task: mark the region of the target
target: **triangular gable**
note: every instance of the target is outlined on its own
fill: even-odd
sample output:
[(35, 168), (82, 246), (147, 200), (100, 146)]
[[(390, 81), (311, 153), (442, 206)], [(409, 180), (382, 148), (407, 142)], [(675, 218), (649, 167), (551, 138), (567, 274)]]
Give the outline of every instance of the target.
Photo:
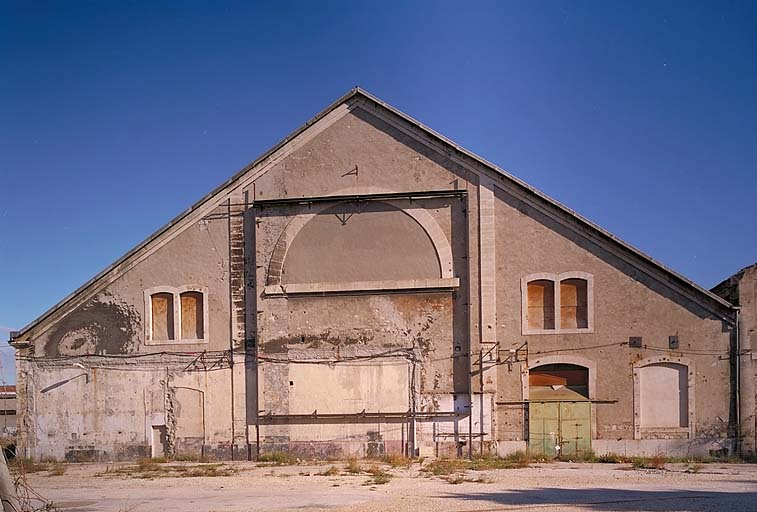
[(497, 186), (521, 199), (562, 224), (580, 231), (581, 236), (590, 237), (630, 264), (726, 320), (731, 304), (715, 294), (703, 288), (593, 223), (567, 207), (490, 162), (460, 146), (411, 117), (356, 86), (262, 155), (150, 236), (145, 240), (22, 329), (10, 342), (19, 347), (37, 331), (43, 330), (52, 323), (83, 303), (151, 253), (159, 241), (178, 234), (195, 220), (223, 203), (228, 197), (265, 173), (272, 165), (321, 131), (356, 106), (368, 111), (440, 153), (476, 173), (489, 176)]

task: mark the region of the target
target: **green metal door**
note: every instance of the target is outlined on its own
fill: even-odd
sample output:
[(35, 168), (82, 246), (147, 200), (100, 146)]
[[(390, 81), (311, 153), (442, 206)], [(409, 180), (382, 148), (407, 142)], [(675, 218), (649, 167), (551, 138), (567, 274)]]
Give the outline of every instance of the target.
[(591, 403), (587, 401), (544, 401), (544, 402), (529, 402), (529, 451), (551, 457), (574, 457), (579, 454), (588, 453), (591, 449)]
[(561, 448), (560, 452), (563, 457), (574, 457), (578, 455), (588, 453), (591, 449), (591, 429), (590, 425), (591, 411), (591, 406), (590, 402), (560, 402), (560, 444)]
[(556, 457), (558, 454), (557, 448), (559, 444), (560, 414), (560, 406), (559, 402), (531, 402), (529, 405), (529, 450), (533, 452), (545, 455), (551, 457)]

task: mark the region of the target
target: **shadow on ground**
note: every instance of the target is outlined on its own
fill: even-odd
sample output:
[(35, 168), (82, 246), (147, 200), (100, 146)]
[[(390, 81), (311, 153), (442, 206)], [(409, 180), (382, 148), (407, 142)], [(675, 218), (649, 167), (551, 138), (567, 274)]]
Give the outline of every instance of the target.
[[(463, 501), (479, 502), (476, 510), (534, 509), (547, 508), (559, 510), (559, 507), (573, 507), (590, 511), (665, 511), (678, 512), (727, 510), (729, 512), (757, 510), (757, 492), (726, 492), (683, 490), (660, 491), (644, 490), (629, 490), (602, 488), (583, 488), (579, 489), (561, 488), (537, 488), (535, 489), (521, 489), (504, 492), (450, 493), (439, 497)], [(481, 501), (499, 505), (490, 509), (480, 509)]]

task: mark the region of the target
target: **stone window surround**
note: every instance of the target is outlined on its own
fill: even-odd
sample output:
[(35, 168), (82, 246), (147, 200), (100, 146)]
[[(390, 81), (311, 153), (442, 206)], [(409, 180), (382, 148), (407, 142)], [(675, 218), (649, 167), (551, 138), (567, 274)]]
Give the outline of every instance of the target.
[[(189, 344), (207, 344), (208, 340), (209, 324), (208, 291), (207, 287), (196, 285), (185, 285), (180, 287), (162, 286), (152, 287), (144, 291), (145, 319), (145, 345), (166, 345)], [(202, 294), (203, 300), (203, 329), (204, 335), (202, 339), (192, 338), (180, 338), (181, 334), (181, 302), (180, 298), (181, 294), (187, 292), (198, 292)], [(167, 293), (173, 295), (173, 311), (174, 333), (175, 339), (169, 340), (152, 340), (152, 306), (151, 297), (158, 293)]]
[[(634, 439), (658, 439), (659, 435), (670, 434), (687, 434), (688, 439), (693, 439), (695, 435), (695, 386), (696, 372), (693, 360), (683, 357), (663, 356), (665, 355), (646, 358), (633, 363), (634, 403)], [(640, 379), (639, 368), (659, 363), (672, 363), (687, 367), (688, 382), (688, 427), (657, 428), (642, 428), (640, 422), (641, 405), (640, 400)]]
[[(580, 271), (569, 271), (557, 274), (543, 272), (528, 275), (521, 278), (521, 322), (523, 335), (544, 334), (561, 334), (594, 333), (594, 292), (593, 275), (589, 273)], [(560, 301), (560, 283), (567, 279), (581, 279), (586, 281), (587, 285), (587, 327), (576, 329), (561, 328)], [(555, 329), (528, 329), (528, 283), (538, 280), (546, 280), (554, 282)]]

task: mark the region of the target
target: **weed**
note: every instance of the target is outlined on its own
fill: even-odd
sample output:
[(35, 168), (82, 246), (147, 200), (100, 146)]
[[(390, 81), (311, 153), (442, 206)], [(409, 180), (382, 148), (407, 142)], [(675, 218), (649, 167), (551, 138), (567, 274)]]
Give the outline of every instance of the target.
[(236, 471), (232, 468), (223, 464), (217, 463), (219, 464), (205, 464), (188, 467), (185, 471), (181, 472), (178, 476), (187, 477), (224, 477), (233, 475)]
[(384, 454), (379, 460), (389, 465), (394, 468), (401, 467), (409, 468), (413, 461), (411, 459), (400, 454)]
[(652, 457), (632, 457), (630, 462), (633, 468), (638, 469), (652, 469), (661, 470), (665, 468), (665, 464), (668, 462), (668, 458), (663, 455), (658, 453)]
[(630, 459), (625, 456), (613, 453), (608, 453), (596, 457), (594, 462), (603, 463), (615, 463), (613, 464), (622, 463), (628, 463)]
[(294, 465), (298, 463), (299, 459), (293, 455), (287, 452), (279, 451), (268, 452), (270, 453), (261, 454), (257, 461), (261, 462), (268, 463), (273, 463), (273, 465), (281, 466), (286, 465)]
[(450, 475), (457, 472), (469, 469), (471, 461), (463, 459), (448, 459), (442, 458), (430, 462), (421, 470), (436, 476), (443, 476)]
[(460, 484), (466, 481), (466, 479), (463, 474), (456, 474), (447, 478), (448, 483), (455, 485)]
[(49, 469), (49, 465), (44, 463), (38, 463), (29, 458), (23, 457), (17, 457), (8, 462), (8, 466), (19, 473), (28, 474), (37, 472), (46, 471)]
[(117, 467), (108, 466), (105, 472), (96, 474), (96, 476), (119, 476), (146, 479), (151, 479), (163, 477), (210, 477), (229, 476), (234, 474), (237, 471), (233, 468), (220, 463), (210, 464), (201, 464), (189, 465), (185, 464), (177, 465), (164, 463), (160, 464), (154, 462), (150, 459), (139, 459), (136, 464)]
[(391, 474), (383, 470), (374, 464), (369, 471), (369, 473), (371, 476), (367, 483), (368, 484), (382, 485), (387, 483), (391, 480), (392, 476)]
[(320, 475), (325, 476), (338, 476), (340, 473), (339, 469), (335, 466), (332, 465), (329, 469), (321, 473), (320, 474)]
[(345, 469), (348, 473), (353, 474), (357, 474), (361, 473), (362, 469), (356, 458), (350, 458), (347, 462)]
[(61, 476), (65, 474), (66, 470), (67, 469), (65, 465), (61, 464), (55, 464), (50, 470), (50, 476)]
[(696, 462), (694, 463), (690, 463), (687, 468), (686, 471), (688, 473), (699, 473), (704, 466), (700, 463)]
[(175, 455), (172, 460), (178, 462), (188, 462), (205, 463), (210, 462), (208, 458), (204, 456), (198, 456), (187, 454)]

